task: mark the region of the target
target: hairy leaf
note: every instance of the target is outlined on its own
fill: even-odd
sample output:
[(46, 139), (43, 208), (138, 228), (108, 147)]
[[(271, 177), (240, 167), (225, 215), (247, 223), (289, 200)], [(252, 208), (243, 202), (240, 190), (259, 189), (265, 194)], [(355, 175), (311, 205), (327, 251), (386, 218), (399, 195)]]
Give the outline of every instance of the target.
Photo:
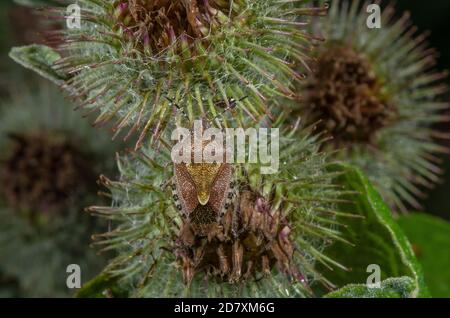
[(30, 45), (28, 46), (16, 47), (11, 49), (9, 56), (15, 61), (23, 66), (36, 72), (45, 78), (59, 85), (61, 85), (66, 78), (64, 74), (55, 70), (53, 66), (55, 62), (61, 58), (59, 54), (51, 48), (43, 45)]
[[(361, 171), (349, 165), (337, 164), (330, 167), (334, 171), (339, 171), (343, 173), (336, 181), (347, 190), (356, 192), (347, 194), (343, 198), (353, 202), (341, 207), (358, 217), (340, 217), (339, 221), (347, 228), (343, 231), (343, 235), (352, 245), (337, 241), (326, 250), (326, 254), (347, 267), (349, 272), (339, 269), (332, 271), (324, 269), (324, 274), (339, 287), (351, 284), (366, 284), (368, 277), (373, 273), (366, 270), (371, 263), (380, 266), (382, 281), (390, 278), (409, 277), (413, 280), (414, 286), (406, 296), (411, 297), (424, 297), (429, 295), (424, 283), (421, 268), (415, 257), (409, 241), (393, 218), (390, 210)], [(379, 292), (373, 295), (381, 295)]]
[(380, 287), (374, 288), (370, 288), (365, 284), (350, 284), (336, 291), (330, 293), (325, 296), (327, 298), (406, 298), (410, 296), (414, 291), (416, 287), (413, 279), (409, 277), (406, 276), (398, 278), (390, 278), (380, 283)]

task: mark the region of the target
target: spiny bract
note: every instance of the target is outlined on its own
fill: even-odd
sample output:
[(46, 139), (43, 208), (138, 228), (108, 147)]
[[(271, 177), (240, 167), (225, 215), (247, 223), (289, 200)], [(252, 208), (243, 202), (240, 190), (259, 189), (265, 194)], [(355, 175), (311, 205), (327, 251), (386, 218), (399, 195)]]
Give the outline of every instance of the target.
[(420, 187), (430, 188), (438, 179), (440, 159), (434, 155), (448, 151), (434, 140), (449, 135), (436, 131), (436, 124), (449, 119), (443, 113), (449, 104), (436, 101), (448, 88), (440, 81), (447, 76), (447, 72), (438, 73), (434, 71), (436, 52), (428, 47), (425, 34), (416, 35), (418, 29), (411, 26), (407, 13), (397, 20), (392, 6), (385, 7), (381, 16), (382, 29), (369, 29), (365, 23), (368, 15), (365, 11), (367, 3), (361, 6), (361, 1), (334, 1), (327, 18), (316, 22), (327, 41), (316, 52), (317, 61), (314, 72), (306, 85), (306, 99), (301, 108), (301, 113), (314, 122), (320, 120), (319, 127), (334, 137), (327, 146), (345, 150), (339, 153), (341, 158), (360, 166), (367, 174), (389, 204), (397, 210), (405, 211), (408, 204), (420, 209), (418, 198), (424, 196)]
[[(51, 66), (53, 75), (59, 76), (58, 82), (66, 88), (71, 96), (79, 100), (79, 106), (90, 111), (98, 110), (100, 114), (94, 124), (100, 125), (116, 118), (115, 130), (119, 131), (128, 126), (131, 132), (140, 131), (137, 147), (141, 145), (145, 136), (150, 132), (153, 140), (157, 139), (166, 126), (171, 124), (174, 113), (184, 113), (190, 120), (206, 114), (210, 119), (215, 118), (235, 100), (239, 106), (232, 120), (242, 126), (248, 126), (266, 116), (273, 118), (274, 109), (281, 110), (283, 105), (268, 106), (268, 102), (279, 96), (293, 99), (295, 95), (293, 83), (302, 80), (304, 71), (308, 68), (310, 46), (318, 40), (306, 32), (307, 16), (323, 15), (326, 8), (314, 8), (307, 1), (247, 0), (168, 1), (164, 0), (81, 0), (77, 2), (81, 9), (81, 28), (68, 28), (50, 34), (49, 41), (60, 55)], [(66, 14), (64, 10), (57, 9), (53, 14), (60, 18)], [(20, 60), (18, 53), (13, 51), (13, 57)], [(33, 63), (40, 63), (37, 58)]]
[(315, 287), (322, 285), (333, 289), (333, 284), (315, 270), (315, 262), (345, 268), (325, 255), (324, 247), (335, 240), (342, 240), (333, 215), (342, 214), (334, 207), (342, 192), (331, 182), (335, 174), (325, 171), (327, 157), (318, 152), (317, 139), (298, 132), (290, 127), (291, 133), (282, 138), (280, 147), (281, 161), (279, 173), (262, 176), (259, 164), (233, 164), (236, 173), (232, 179), (237, 190), (234, 196), (233, 206), (226, 207), (227, 213), (217, 221), (208, 221), (208, 229), (199, 231), (195, 219), (183, 217), (178, 208), (168, 183), (173, 177), (172, 164), (169, 152), (163, 149), (156, 151), (144, 146), (140, 154), (129, 157), (122, 157), (118, 162), (122, 178), (118, 181), (112, 181), (102, 176), (102, 182), (112, 193), (113, 207), (90, 207), (91, 212), (112, 221), (116, 226), (110, 232), (95, 236), (98, 245), (106, 250), (117, 249), (119, 256), (111, 261), (105, 272), (120, 277), (120, 285), (130, 292), (130, 296), (145, 297), (178, 297), (182, 296), (203, 297), (225, 296), (230, 297), (264, 297), (311, 296)]

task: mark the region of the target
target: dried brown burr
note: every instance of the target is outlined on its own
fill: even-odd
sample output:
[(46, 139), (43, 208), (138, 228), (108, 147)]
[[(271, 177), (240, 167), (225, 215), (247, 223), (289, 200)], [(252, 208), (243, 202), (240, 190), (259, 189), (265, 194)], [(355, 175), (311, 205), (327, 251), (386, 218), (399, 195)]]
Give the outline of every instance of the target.
[(22, 209), (50, 214), (56, 211), (64, 210), (70, 198), (74, 198), (74, 194), (78, 193), (82, 195), (83, 189), (86, 190), (91, 184), (95, 187), (95, 175), (90, 167), (88, 158), (71, 143), (66, 138), (52, 134), (42, 133), (32, 134), (13, 134), (9, 136), (12, 144), (0, 166), (0, 178), (2, 186), (0, 191), (7, 201), (8, 205), (16, 209)]
[(394, 106), (388, 102), (382, 89), (382, 84), (375, 74), (370, 62), (351, 48), (346, 46), (333, 46), (318, 57), (315, 73), (313, 74), (308, 86), (305, 107), (311, 122), (320, 120), (319, 125), (321, 129), (330, 133), (337, 148), (358, 143), (370, 144), (374, 142), (379, 130), (395, 121), (396, 113)]
[(170, 47), (180, 38), (190, 43), (195, 39), (203, 38), (214, 28), (220, 26), (219, 15), (219, 11), (228, 14), (229, 2), (225, 1), (208, 0), (204, 1), (196, 0), (183, 1), (179, 0), (119, 0), (114, 3), (115, 13), (118, 21), (117, 26), (119, 27), (136, 43), (136, 47), (141, 49), (150, 48), (152, 53), (155, 54)]
[(182, 270), (185, 284), (189, 285), (196, 273), (202, 273), (208, 277), (220, 282), (238, 283), (250, 279), (258, 279), (268, 275), (275, 266), (282, 272), (294, 278), (301, 278), (301, 274), (294, 268), (292, 260), (294, 252), (294, 247), (289, 237), (290, 227), (279, 211), (273, 212), (265, 199), (255, 192), (249, 189), (241, 189), (234, 205), (229, 208), (220, 222), (210, 224), (208, 233), (195, 231), (199, 224), (192, 224), (193, 221), (184, 219), (176, 241), (175, 250), (179, 264)]

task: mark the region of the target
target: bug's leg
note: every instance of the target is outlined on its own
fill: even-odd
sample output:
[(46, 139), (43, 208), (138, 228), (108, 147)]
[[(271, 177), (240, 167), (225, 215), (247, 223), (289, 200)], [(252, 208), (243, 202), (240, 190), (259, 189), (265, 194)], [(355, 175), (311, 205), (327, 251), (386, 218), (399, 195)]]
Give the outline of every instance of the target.
[(247, 226), (245, 224), (244, 218), (242, 214), (240, 202), (241, 198), (239, 193), (235, 192), (235, 196), (233, 205), (232, 222), (232, 232), (234, 237), (237, 238), (243, 233), (247, 230)]
[(245, 96), (237, 100), (234, 98), (227, 100), (216, 101), (215, 103), (216, 107), (222, 108), (223, 110), (222, 112), (216, 115), (213, 119), (214, 120), (218, 117), (223, 115), (227, 111), (235, 109), (238, 105), (238, 103), (240, 103), (245, 100), (249, 96)]
[(173, 99), (166, 96), (165, 97), (169, 102), (170, 104), (168, 105), (173, 106), (178, 110), (176, 111), (180, 111), (185, 118), (188, 118), (188, 116), (185, 111), (184, 108), (183, 108), (176, 103)]
[(205, 254), (205, 250), (207, 243), (208, 242), (204, 239), (202, 239), (201, 244), (200, 246), (195, 249), (194, 254), (194, 259), (193, 263), (196, 268), (201, 262), (202, 261)]
[(232, 247), (232, 268), (233, 266), (232, 273), (230, 279), (233, 282), (237, 282), (240, 280), (242, 273), (242, 267), (243, 255), (244, 251), (243, 246), (238, 242), (240, 241), (235, 241)]
[(238, 100), (238, 102), (241, 102), (248, 98), (248, 95), (247, 95), (243, 97)]
[(268, 259), (267, 255), (263, 255), (261, 261), (262, 271), (264, 276), (269, 276), (270, 274), (270, 268), (269, 257)]
[(223, 225), (218, 223), (214, 223), (216, 224), (212, 224), (209, 231), (208, 230), (207, 238), (208, 242), (210, 242), (215, 238), (219, 240), (220, 241), (224, 241), (223, 230)]
[(172, 179), (170, 184), (172, 193), (172, 199), (176, 208), (179, 212), (181, 216), (184, 220), (187, 220), (187, 215), (184, 210), (183, 212), (183, 207), (181, 203), (180, 196), (176, 187), (176, 185), (173, 179)]
[(223, 237), (218, 237), (219, 240), (222, 241), (229, 239), (231, 230), (232, 230), (232, 225), (233, 219), (232, 221), (233, 215), (233, 213), (230, 209), (225, 215), (221, 221)]
[(216, 251), (219, 260), (220, 272), (220, 276), (223, 277), (228, 274), (230, 270), (230, 266), (226, 255), (222, 244), (220, 244)]
[(187, 222), (183, 222), (183, 224), (181, 227), (179, 236), (178, 236), (180, 241), (184, 244), (183, 245), (191, 247), (194, 245), (195, 241), (195, 236), (189, 223)]
[(205, 274), (203, 280), (204, 288), (205, 290), (209, 290), (209, 278), (211, 274), (211, 268), (206, 268), (205, 270)]
[(246, 280), (251, 276), (253, 268), (253, 261), (249, 260), (248, 262), (247, 260), (246, 267), (246, 271), (244, 275), (244, 279)]
[(290, 260), (286, 254), (284, 252), (277, 241), (275, 241), (272, 245), (271, 243), (271, 248), (270, 250), (277, 260), (278, 265), (282, 272), (287, 273), (289, 273), (290, 265)]
[(229, 186), (226, 196), (224, 206), (218, 219), (218, 222), (222, 222), (223, 219), (228, 212), (232, 221), (230, 223), (228, 219), (224, 221), (228, 227), (224, 228), (227, 233), (229, 231), (229, 227), (231, 224), (231, 230), (235, 238), (239, 236), (238, 229), (238, 216), (237, 211), (238, 207), (237, 188), (235, 181), (232, 181)]
[(174, 184), (173, 178), (170, 179), (165, 181), (160, 185), (163, 190), (166, 190), (168, 186), (172, 186), (170, 185)]
[(229, 186), (229, 187), (225, 196), (225, 201), (219, 215), (217, 217), (217, 221), (219, 224), (225, 215), (229, 210), (229, 209), (233, 207), (236, 195), (236, 186), (234, 181), (232, 181)]
[(189, 286), (191, 284), (195, 271), (195, 267), (190, 258), (185, 255), (183, 255), (182, 258), (182, 266), (183, 280), (185, 284), (185, 285)]

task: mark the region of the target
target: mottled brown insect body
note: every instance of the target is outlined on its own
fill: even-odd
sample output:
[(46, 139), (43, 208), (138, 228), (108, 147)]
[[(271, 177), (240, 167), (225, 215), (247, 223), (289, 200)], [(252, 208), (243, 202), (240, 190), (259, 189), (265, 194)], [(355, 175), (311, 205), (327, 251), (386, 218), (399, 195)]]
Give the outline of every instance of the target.
[[(192, 140), (192, 154), (190, 162), (174, 163), (174, 173), (172, 189), (172, 196), (176, 207), (186, 221), (190, 223), (192, 229), (196, 235), (207, 236), (215, 229), (229, 208), (231, 207), (235, 197), (235, 183), (233, 179), (234, 170), (231, 164), (225, 163), (225, 156), (221, 162), (195, 162), (195, 154), (199, 152), (203, 152), (210, 142), (205, 142), (201, 143), (201, 149), (195, 149), (196, 143)], [(203, 123), (202, 129), (206, 128), (207, 124)], [(191, 131), (193, 137), (196, 131)]]

